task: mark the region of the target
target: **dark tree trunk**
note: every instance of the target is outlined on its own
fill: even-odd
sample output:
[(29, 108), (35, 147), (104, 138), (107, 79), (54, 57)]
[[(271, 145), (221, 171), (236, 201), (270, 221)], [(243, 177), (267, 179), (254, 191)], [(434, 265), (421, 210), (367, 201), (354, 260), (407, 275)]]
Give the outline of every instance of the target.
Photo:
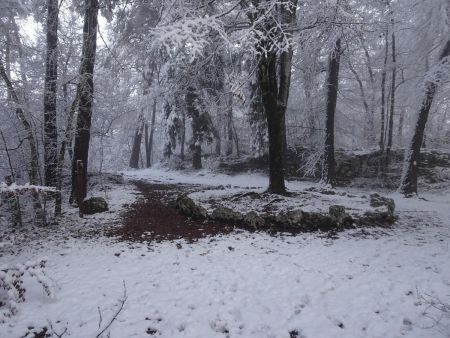
[[(289, 97), (291, 79), (293, 50), (291, 45), (287, 51), (282, 52), (279, 58), (279, 66), (278, 70), (279, 76), (278, 103), (278, 109), (280, 110), (282, 121), (283, 156), (283, 162), (285, 162), (288, 147), (286, 121), (286, 113)], [(296, 18), (296, 9), (298, 0), (291, 0), (290, 2), (280, 6), (280, 11), (282, 23), (287, 27), (288, 27), (294, 23)], [(287, 39), (291, 42), (292, 37), (290, 33), (287, 33)]]
[(334, 49), (329, 56), (329, 67), (327, 83), (327, 102), (326, 111), (324, 155), (322, 173), (321, 182), (333, 186), (335, 185), (335, 159), (334, 154), (335, 148), (334, 143), (335, 113), (336, 109), (339, 80), (340, 57), (341, 49), (341, 39), (339, 38), (335, 43)]
[(80, 93), (80, 84), (77, 87), (76, 95), (68, 112), (66, 128), (64, 133), (64, 137), (61, 143), (58, 159), (57, 178), (57, 183), (56, 187), (58, 191), (56, 196), (55, 203), (55, 215), (58, 216), (61, 214), (62, 202), (62, 197), (61, 193), (63, 178), (63, 170), (65, 159), (65, 153), (68, 146), (70, 150), (71, 136), (73, 133), (72, 128), (75, 112), (78, 106), (78, 101)]
[(384, 151), (385, 145), (385, 137), (386, 103), (386, 71), (388, 56), (388, 41), (387, 32), (386, 30), (385, 45), (385, 55), (381, 77), (381, 125), (379, 145), (381, 151)]
[(261, 90), (263, 103), (268, 125), (269, 151), (269, 184), (268, 191), (277, 194), (282, 194), (286, 193), (284, 176), (283, 155), (283, 116), (283, 111), (279, 109), (277, 102), (278, 101), (277, 60), (275, 52), (271, 52), (266, 55), (261, 56), (258, 71), (259, 79), (259, 83)]
[[(83, 38), (82, 55), (80, 69), (80, 92), (75, 140), (72, 164), (72, 195), (77, 201), (82, 200), (86, 197), (87, 187), (87, 173), (91, 123), (94, 90), (93, 85), (93, 80), (95, 61), (97, 36), (98, 16), (98, 0), (85, 0), (85, 13), (83, 31)], [(77, 163), (79, 160), (83, 163), (81, 172), (77, 172)], [(80, 185), (82, 188), (79, 196), (77, 185), (77, 174), (79, 178)]]
[(182, 131), (180, 145), (180, 157), (182, 161), (184, 161), (185, 155), (185, 147), (186, 129), (186, 118), (185, 113), (182, 113)]
[(133, 138), (133, 143), (130, 160), (129, 165), (130, 168), (137, 169), (139, 168), (139, 162), (141, 146), (143, 133), (144, 124), (142, 121), (142, 116), (140, 116), (137, 128), (136, 129), (135, 134)]
[(148, 122), (145, 122), (144, 127), (144, 144), (145, 148), (146, 164), (146, 168), (149, 168), (151, 165), (151, 155), (149, 152), (149, 129)]
[[(404, 166), (399, 191), (408, 197), (417, 193), (417, 187), (418, 165), (420, 151), (423, 141), (425, 128), (431, 106), (436, 92), (438, 79), (440, 75), (436, 73), (436, 78), (432, 81), (427, 81), (425, 88), (425, 93), (419, 113), (418, 120), (416, 124), (413, 137), (410, 145), (405, 153)], [(440, 62), (448, 64), (448, 60), (444, 61), (450, 54), (450, 40), (448, 40), (440, 56)]]
[(193, 134), (190, 146), (192, 153), (192, 165), (194, 169), (202, 169), (201, 153), (202, 149), (201, 148), (202, 135), (200, 123), (200, 113), (196, 105), (196, 102), (199, 98), (193, 87), (188, 87), (186, 95), (186, 109), (188, 113), (192, 120), (192, 132)]
[(234, 138), (236, 151), (236, 155), (239, 159), (240, 156), (240, 152), (239, 141), (238, 135), (236, 129), (234, 125), (234, 122), (232, 125)]
[(395, 103), (396, 81), (396, 61), (395, 38), (395, 34), (393, 31), (392, 35), (392, 61), (393, 65), (392, 74), (391, 85), (390, 108), (389, 118), (388, 133), (388, 140), (386, 150), (386, 161), (385, 165), (388, 167), (390, 160), (390, 154), (393, 143), (393, 131), (394, 125)]
[(403, 108), (400, 112), (399, 120), (398, 125), (398, 141), (400, 145), (402, 145), (403, 131), (404, 119), (405, 111)]
[(148, 142), (148, 150), (147, 163), (147, 167), (150, 167), (152, 164), (152, 159), (153, 145), (153, 141), (155, 128), (156, 114), (157, 105), (157, 101), (155, 98), (153, 102), (152, 112), (151, 127), (150, 134)]
[[(11, 76), (11, 57), (10, 59), (11, 53), (11, 47), (12, 43), (11, 34), (10, 30), (12, 25), (11, 20), (10, 18), (9, 21), (9, 27), (6, 28), (6, 34), (5, 32), (6, 37), (5, 56), (5, 69), (6, 75), (10, 80)], [(11, 100), (11, 94), (9, 90), (7, 93), (7, 101)]]
[(45, 178), (45, 185), (50, 186), (56, 186), (57, 182), (57, 168), (58, 164), (57, 157), (57, 116), (56, 111), (57, 89), (58, 44), (58, 0), (47, 0), (47, 32), (46, 36), (47, 42), (46, 69), (44, 99), (44, 156)]
[(226, 126), (226, 138), (227, 136), (226, 142), (227, 140), (226, 146), (225, 155), (228, 156), (232, 155), (233, 151), (233, 138), (234, 140), (233, 133), (233, 99), (232, 94), (229, 94), (227, 105), (227, 112), (226, 117), (227, 121)]

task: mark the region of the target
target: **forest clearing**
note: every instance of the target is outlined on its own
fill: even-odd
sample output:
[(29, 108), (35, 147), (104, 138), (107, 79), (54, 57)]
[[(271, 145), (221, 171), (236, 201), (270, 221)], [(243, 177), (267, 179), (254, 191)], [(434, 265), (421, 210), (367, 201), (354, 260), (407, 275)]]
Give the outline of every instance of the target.
[(393, 337), (450, 338), (450, 0), (0, 0), (0, 338), (124, 337), (253, 338)]

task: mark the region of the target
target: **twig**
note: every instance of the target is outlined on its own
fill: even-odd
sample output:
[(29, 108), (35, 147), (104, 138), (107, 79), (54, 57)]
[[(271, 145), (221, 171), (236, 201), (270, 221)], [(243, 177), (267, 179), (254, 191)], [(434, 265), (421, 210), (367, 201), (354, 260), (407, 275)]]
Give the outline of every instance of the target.
[(102, 319), (102, 315), (100, 307), (98, 305), (97, 310), (98, 308), (99, 318), (98, 329), (100, 330), (103, 318)]
[(122, 299), (120, 299), (120, 302), (118, 310), (116, 312), (109, 322), (96, 336), (96, 338), (99, 338), (112, 324), (117, 318), (123, 309), (125, 303), (127, 299), (127, 295), (125, 281), (123, 281), (123, 285), (124, 291)]

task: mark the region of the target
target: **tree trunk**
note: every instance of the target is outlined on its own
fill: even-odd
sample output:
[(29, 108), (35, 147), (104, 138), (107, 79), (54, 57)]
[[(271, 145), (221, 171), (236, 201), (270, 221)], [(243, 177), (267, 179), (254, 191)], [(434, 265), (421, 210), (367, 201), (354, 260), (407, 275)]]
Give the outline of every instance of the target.
[(157, 105), (157, 101), (155, 98), (153, 102), (152, 113), (151, 126), (150, 135), (148, 143), (148, 152), (147, 163), (147, 167), (151, 167), (153, 147), (153, 142), (155, 127), (156, 115)]
[(80, 94), (80, 84), (77, 87), (76, 95), (68, 112), (66, 128), (64, 133), (64, 137), (61, 143), (58, 159), (57, 176), (57, 183), (56, 187), (58, 191), (56, 196), (55, 203), (55, 216), (59, 216), (61, 214), (62, 206), (62, 196), (61, 194), (63, 178), (63, 171), (65, 159), (65, 153), (68, 145), (70, 150), (71, 139), (71, 135), (73, 134), (72, 128), (75, 112), (78, 106), (78, 102)]
[(182, 113), (182, 132), (180, 144), (180, 157), (183, 162), (185, 158), (185, 147), (186, 129), (186, 118), (185, 113)]
[(146, 164), (146, 168), (149, 168), (151, 165), (151, 154), (149, 151), (149, 128), (147, 120), (144, 124), (144, 142), (145, 150)]
[(395, 102), (396, 80), (396, 59), (395, 34), (393, 31), (392, 35), (392, 60), (393, 66), (392, 73), (391, 86), (390, 109), (389, 119), (388, 132), (388, 139), (386, 151), (386, 169), (389, 165), (391, 148), (393, 144), (393, 132), (394, 124)]
[[(286, 121), (286, 111), (289, 98), (290, 86), (291, 81), (292, 63), (293, 50), (291, 44), (289, 47), (289, 48), (281, 53), (279, 63), (279, 84), (277, 104), (281, 114), (282, 122), (283, 153), (283, 161), (286, 162), (287, 149), (288, 147)], [(282, 4), (280, 8), (281, 18), (283, 24), (288, 27), (294, 23), (296, 18), (296, 9), (298, 0), (292, 0), (288, 3)], [(285, 33), (287, 36), (287, 40), (291, 43), (292, 37), (291, 33)]]
[[(83, 31), (83, 39), (82, 54), (79, 79), (81, 88), (79, 100), (77, 123), (72, 164), (72, 195), (75, 196), (77, 201), (82, 200), (86, 197), (87, 187), (87, 173), (91, 123), (94, 91), (93, 85), (93, 79), (95, 62), (98, 18), (98, 0), (85, 0), (85, 13)], [(82, 188), (79, 197), (77, 185), (77, 175), (80, 176), (79, 182)], [(82, 161), (82, 168), (81, 172), (77, 172), (77, 162)]]
[(135, 134), (133, 138), (133, 143), (130, 160), (129, 165), (130, 168), (137, 169), (139, 168), (139, 162), (141, 146), (142, 141), (143, 131), (145, 123), (143, 121), (143, 117), (142, 114), (139, 118), (138, 125), (136, 129)]
[[(424, 132), (430, 109), (435, 95), (440, 74), (436, 74), (436, 78), (432, 81), (427, 81), (425, 88), (425, 93), (419, 113), (418, 120), (416, 124), (413, 137), (409, 149), (408, 148), (405, 153), (404, 166), (399, 191), (406, 196), (417, 194), (417, 187), (418, 165), (420, 151), (424, 137)], [(448, 40), (440, 56), (440, 63), (445, 63), (448, 67), (448, 60), (444, 60), (450, 55), (450, 40)]]
[(386, 93), (385, 95), (386, 89), (386, 72), (388, 56), (388, 43), (387, 32), (386, 30), (385, 37), (385, 54), (382, 73), (381, 76), (381, 130), (380, 135), (379, 146), (381, 151), (384, 151), (385, 145), (385, 119), (386, 112), (385, 114), (386, 108)]
[(227, 136), (226, 142), (227, 140), (226, 146), (225, 155), (228, 156), (232, 155), (233, 151), (233, 138), (234, 140), (233, 133), (233, 106), (232, 108), (233, 102), (233, 97), (231, 93), (230, 93), (227, 101), (227, 112), (226, 117), (227, 121), (226, 126), (226, 138)]
[(56, 111), (57, 91), (57, 77), (58, 55), (58, 0), (47, 0), (47, 32), (46, 36), (47, 42), (46, 68), (44, 92), (44, 156), (45, 178), (45, 185), (50, 186), (56, 186), (57, 174), (57, 115)]
[(340, 55), (341, 51), (341, 39), (338, 38), (335, 43), (334, 49), (329, 56), (329, 67), (327, 83), (327, 100), (325, 124), (325, 138), (324, 155), (321, 180), (323, 184), (334, 186), (335, 184), (335, 162), (334, 153), (335, 149), (334, 142), (334, 134), (335, 114), (337, 102), (337, 97), (339, 81)]
[(190, 146), (192, 153), (192, 165), (194, 169), (202, 169), (201, 153), (202, 149), (201, 150), (202, 133), (200, 123), (200, 113), (197, 107), (196, 102), (199, 98), (193, 87), (188, 87), (186, 95), (186, 109), (188, 113), (192, 120), (192, 134), (193, 132), (192, 140)]
[(284, 175), (283, 150), (284, 149), (283, 138), (283, 110), (280, 110), (277, 103), (278, 99), (277, 70), (277, 60), (275, 52), (271, 52), (266, 55), (262, 55), (258, 68), (259, 83), (261, 88), (262, 98), (268, 126), (269, 150), (269, 184), (268, 191), (277, 194), (286, 194)]
[[(29, 173), (30, 183), (33, 185), (39, 185), (39, 177), (38, 154), (36, 143), (34, 138), (32, 126), (27, 119), (22, 105), (9, 77), (7, 76), (6, 71), (0, 58), (0, 75), (3, 79), (10, 94), (15, 104), (16, 117), (21, 123), (25, 130), (27, 140), (30, 150), (30, 169)], [(45, 224), (45, 213), (39, 200), (38, 196), (33, 196), (33, 205), (37, 218), (36, 220), (38, 224), (43, 225)]]

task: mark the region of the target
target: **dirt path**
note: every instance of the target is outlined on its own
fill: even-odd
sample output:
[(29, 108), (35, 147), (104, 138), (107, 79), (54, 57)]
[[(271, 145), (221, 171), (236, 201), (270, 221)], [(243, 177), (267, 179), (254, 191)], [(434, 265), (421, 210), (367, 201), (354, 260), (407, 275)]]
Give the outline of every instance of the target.
[(122, 215), (122, 220), (123, 226), (112, 229), (109, 235), (116, 236), (124, 240), (133, 241), (157, 241), (183, 239), (192, 242), (205, 237), (227, 234), (233, 231), (233, 227), (223, 223), (209, 220), (201, 221), (192, 219), (182, 214), (175, 209), (175, 200), (180, 193), (195, 190), (195, 186), (152, 183), (140, 181), (133, 182), (143, 196), (131, 205)]

